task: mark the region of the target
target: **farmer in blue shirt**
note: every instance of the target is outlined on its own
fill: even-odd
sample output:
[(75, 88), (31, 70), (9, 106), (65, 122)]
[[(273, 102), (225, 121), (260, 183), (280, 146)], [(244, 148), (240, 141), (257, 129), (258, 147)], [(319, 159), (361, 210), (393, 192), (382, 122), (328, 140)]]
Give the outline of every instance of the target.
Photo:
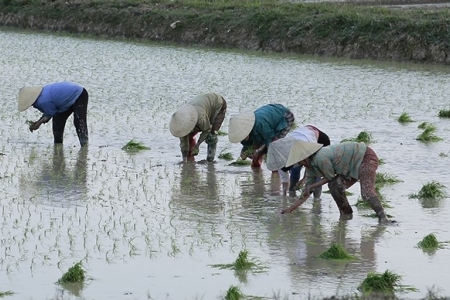
[(49, 84), (44, 86), (24, 87), (19, 90), (18, 101), (18, 111), (24, 111), (32, 106), (44, 114), (37, 122), (31, 122), (29, 128), (31, 132), (38, 129), (43, 123), (47, 123), (52, 118), (53, 126), (54, 143), (63, 143), (64, 130), (67, 119), (73, 112), (74, 116), (74, 124), (81, 146), (87, 145), (88, 141), (88, 132), (86, 116), (87, 116), (88, 92), (81, 86), (77, 84), (68, 82), (60, 82)]
[(280, 104), (269, 104), (261, 107), (252, 112), (245, 112), (237, 115), (230, 118), (228, 135), (230, 142), (235, 143), (241, 142), (243, 146), (241, 153), (241, 159), (252, 158), (252, 167), (261, 167), (262, 160), (267, 151), (269, 144), (275, 140), (285, 137), (291, 128), (295, 119), (293, 113), (287, 108)]

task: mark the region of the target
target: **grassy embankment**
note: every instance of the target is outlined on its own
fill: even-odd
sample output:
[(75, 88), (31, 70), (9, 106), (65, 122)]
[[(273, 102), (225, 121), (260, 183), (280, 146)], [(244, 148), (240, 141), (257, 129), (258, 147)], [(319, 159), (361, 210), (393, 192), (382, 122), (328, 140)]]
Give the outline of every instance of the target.
[(397, 9), (347, 3), (288, 3), (272, 0), (233, 0), (229, 1), (173, 0), (95, 0), (91, 1), (79, 0), (0, 0), (0, 25), (22, 28), (98, 35), (116, 38), (133, 38), (174, 43), (268, 51), (344, 57), (446, 64), (450, 64), (450, 13), (448, 9), (435, 10), (413, 9)]

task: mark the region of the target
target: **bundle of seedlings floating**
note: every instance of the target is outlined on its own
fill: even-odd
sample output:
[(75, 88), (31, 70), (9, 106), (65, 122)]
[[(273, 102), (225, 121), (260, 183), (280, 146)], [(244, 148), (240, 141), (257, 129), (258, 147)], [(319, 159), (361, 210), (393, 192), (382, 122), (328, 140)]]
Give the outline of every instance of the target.
[(443, 139), (435, 135), (436, 128), (434, 125), (430, 124), (426, 124), (424, 128), (423, 127), (424, 131), (415, 139), (417, 140), (427, 142), (433, 142), (440, 141)]
[(66, 273), (56, 282), (59, 284), (73, 284), (75, 283), (82, 284), (86, 278), (84, 269), (82, 268), (82, 264), (83, 263), (79, 262), (74, 265), (74, 266), (70, 267)]
[(433, 199), (437, 200), (442, 199), (447, 197), (448, 195), (445, 191), (446, 187), (440, 183), (436, 181), (432, 181), (422, 186), (421, 190), (416, 194), (413, 194), (409, 195), (409, 198), (426, 199)]
[(242, 292), (239, 287), (235, 286), (231, 285), (233, 286), (230, 286), (226, 293), (225, 298), (225, 300), (237, 300), (244, 299), (246, 298), (244, 294)]
[(4, 292), (0, 291), (0, 298), (7, 296), (8, 296), (15, 294), (11, 291), (6, 291)]
[(352, 255), (349, 254), (342, 245), (338, 244), (332, 244), (329, 249), (328, 249), (319, 255), (318, 258), (324, 259), (335, 260), (347, 260), (356, 259), (356, 257)]
[(425, 251), (432, 251), (443, 248), (443, 243), (438, 241), (436, 237), (433, 233), (426, 235), (419, 243), (418, 241), (417, 247)]
[(398, 122), (403, 123), (407, 123), (414, 122), (408, 114), (409, 113), (403, 112), (398, 119)]
[(237, 159), (237, 160), (231, 163), (230, 162), (230, 166), (247, 166), (251, 164), (252, 162), (249, 160), (244, 160), (240, 158)]
[(442, 118), (450, 118), (450, 110), (440, 110), (438, 116)]
[(146, 146), (141, 142), (135, 141), (137, 140), (132, 139), (125, 145), (120, 149), (127, 151), (128, 152), (135, 152), (143, 150), (150, 150), (150, 148)]
[(399, 182), (402, 182), (402, 180), (398, 179), (396, 176), (387, 174), (388, 173), (377, 172), (376, 175), (376, 179), (375, 184), (379, 186), (390, 185), (392, 185)]
[(366, 294), (374, 292), (375, 293), (392, 293), (401, 288), (400, 282), (401, 276), (387, 270), (383, 273), (378, 273), (370, 272), (367, 276), (359, 286), (358, 288), (361, 292)]
[(229, 161), (233, 160), (234, 159), (232, 153), (228, 152), (222, 152), (225, 150), (222, 150), (219, 155), (218, 157), (219, 159), (223, 159)]
[(373, 142), (372, 137), (370, 133), (366, 131), (363, 131), (359, 133), (357, 137), (353, 138), (345, 139), (340, 142), (362, 142), (366, 144), (369, 144)]
[(424, 129), (428, 127), (429, 126), (433, 126), (433, 125), (427, 122), (422, 122), (422, 123), (418, 125), (419, 130), (420, 129)]
[(233, 263), (229, 264), (218, 264), (210, 265), (213, 267), (223, 269), (229, 269), (237, 271), (248, 271), (250, 270), (254, 272), (259, 272), (263, 271), (266, 267), (261, 263), (257, 260), (253, 258), (251, 260), (248, 256), (249, 254), (248, 250), (242, 250), (238, 255), (237, 259)]

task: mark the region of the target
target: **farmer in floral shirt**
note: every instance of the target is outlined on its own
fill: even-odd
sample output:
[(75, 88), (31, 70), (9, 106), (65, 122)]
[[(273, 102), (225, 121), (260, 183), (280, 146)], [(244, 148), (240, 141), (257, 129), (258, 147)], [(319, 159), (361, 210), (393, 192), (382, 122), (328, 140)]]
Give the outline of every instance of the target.
[[(376, 172), (378, 165), (378, 158), (375, 152), (364, 143), (348, 142), (328, 146), (322, 148), (322, 144), (299, 141), (296, 141), (292, 146), (286, 165), (287, 167), (296, 163), (306, 167), (306, 176), (305, 187), (301, 197), (292, 205), (288, 208), (284, 209), (282, 213), (292, 212), (294, 210), (308, 199), (311, 193), (316, 187), (327, 183), (330, 191), (340, 211), (341, 215), (347, 215), (353, 213), (352, 209), (348, 202), (345, 192), (346, 189), (350, 187), (359, 180), (361, 189), (361, 196), (363, 200), (368, 202), (377, 215), (378, 218), (381, 223), (386, 223), (390, 222), (386, 215), (376, 192), (375, 187)], [(316, 181), (317, 177), (322, 177), (320, 181)]]
[(261, 168), (262, 159), (267, 152), (268, 145), (275, 140), (285, 137), (291, 128), (295, 120), (293, 113), (287, 108), (280, 104), (268, 104), (257, 109), (253, 112), (245, 112), (232, 117), (229, 124), (229, 132), (228, 136), (231, 143), (241, 143), (243, 146), (241, 153), (241, 158), (245, 159), (248, 157), (252, 158), (252, 167)]

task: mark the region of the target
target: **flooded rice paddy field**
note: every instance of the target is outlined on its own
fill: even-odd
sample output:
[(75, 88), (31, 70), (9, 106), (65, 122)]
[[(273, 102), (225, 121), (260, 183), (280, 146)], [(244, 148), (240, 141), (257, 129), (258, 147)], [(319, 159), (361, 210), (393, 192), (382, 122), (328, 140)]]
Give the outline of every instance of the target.
[[(402, 276), (402, 283), (417, 289), (396, 294), (401, 299), (423, 299), (430, 288), (449, 297), (450, 245), (431, 253), (424, 253), (416, 244), (425, 236), (433, 232), (440, 241), (450, 241), (450, 197), (434, 201), (408, 198), (426, 183), (435, 180), (450, 188), (450, 120), (437, 117), (439, 110), (449, 108), (450, 70), (446, 67), (311, 58), (211, 50), (86, 39), (22, 32), (0, 31), (1, 100), (0, 147), (1, 224), (0, 229), (0, 292), (15, 292), (7, 299), (222, 299), (230, 286), (239, 286), (245, 295), (283, 299), (317, 299), (334, 295), (341, 296), (358, 293), (357, 288), (369, 272), (392, 271)], [(338, 211), (330, 194), (324, 193), (321, 200), (309, 200), (292, 215), (279, 215), (280, 210), (295, 199), (279, 194), (279, 179), (265, 168), (253, 172), (249, 166), (231, 166), (229, 161), (217, 159), (215, 164), (180, 164), (178, 140), (169, 134), (168, 121), (173, 111), (192, 97), (203, 92), (220, 92), (228, 102), (228, 114), (222, 130), (228, 132), (228, 117), (241, 111), (251, 110), (268, 103), (281, 103), (291, 108), (298, 124), (314, 124), (327, 133), (334, 144), (367, 130), (373, 137), (372, 147), (384, 162), (378, 169), (403, 181), (380, 189), (389, 206), (386, 210), (398, 223), (393, 226), (379, 226), (377, 220), (367, 216), (373, 211), (354, 207), (353, 219), (340, 221)], [(39, 119), (40, 113), (32, 108), (22, 114), (17, 111), (16, 94), (23, 85), (40, 85), (62, 80), (74, 81), (84, 85), (90, 94), (88, 115), (90, 146), (81, 150), (70, 118), (66, 127), (64, 145), (54, 148), (50, 123), (43, 126), (31, 134), (24, 122)], [(243, 249), (266, 266), (263, 273), (241, 273), (215, 268), (210, 265), (232, 263)], [(54, 283), (79, 260), (90, 278), (83, 287), (63, 287)], [(357, 260), (338, 262), (316, 259), (334, 243), (341, 243)], [(417, 125), (425, 121), (435, 125), (441, 142), (426, 143), (415, 140), (422, 131)], [(239, 145), (229, 143), (227, 136), (220, 136), (217, 152), (231, 152), (236, 160), (240, 151)], [(120, 148), (133, 138), (142, 142), (152, 150), (129, 154)], [(402, 125), (396, 119), (406, 111), (415, 122)], [(359, 187), (354, 185), (349, 201), (357, 203)], [(199, 159), (206, 158), (205, 144), (200, 150)]]

